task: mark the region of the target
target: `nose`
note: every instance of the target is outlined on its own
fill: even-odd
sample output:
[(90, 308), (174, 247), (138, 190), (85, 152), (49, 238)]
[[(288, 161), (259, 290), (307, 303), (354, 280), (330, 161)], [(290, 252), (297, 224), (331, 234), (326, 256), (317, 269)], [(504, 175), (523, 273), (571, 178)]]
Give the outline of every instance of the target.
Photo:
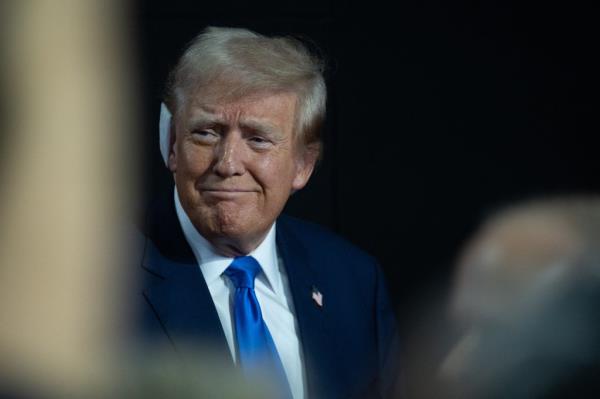
[(232, 132), (223, 136), (216, 148), (216, 159), (213, 168), (214, 173), (224, 178), (238, 175), (243, 175), (245, 172), (245, 150), (242, 135)]

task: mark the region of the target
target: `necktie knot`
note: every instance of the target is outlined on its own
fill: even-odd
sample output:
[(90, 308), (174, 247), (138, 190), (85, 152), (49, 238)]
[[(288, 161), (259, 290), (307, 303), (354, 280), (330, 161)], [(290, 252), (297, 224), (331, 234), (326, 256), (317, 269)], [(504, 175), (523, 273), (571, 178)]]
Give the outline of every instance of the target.
[(247, 288), (254, 289), (254, 283), (256, 276), (260, 270), (260, 265), (252, 256), (245, 256), (241, 257), (236, 257), (229, 267), (224, 271), (236, 288)]

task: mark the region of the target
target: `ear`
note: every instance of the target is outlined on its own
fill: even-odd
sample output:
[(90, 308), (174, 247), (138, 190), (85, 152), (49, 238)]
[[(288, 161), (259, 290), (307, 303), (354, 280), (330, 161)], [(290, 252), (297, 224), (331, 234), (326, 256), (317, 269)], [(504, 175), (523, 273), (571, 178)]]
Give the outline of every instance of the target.
[(308, 182), (314, 170), (320, 151), (320, 147), (319, 143), (314, 143), (309, 145), (298, 154), (296, 161), (296, 169), (294, 178), (292, 182), (292, 192), (302, 189)]
[(177, 159), (176, 138), (176, 134), (175, 123), (173, 119), (171, 119), (169, 134), (169, 147), (168, 166), (169, 170), (173, 173), (175, 173), (177, 168)]

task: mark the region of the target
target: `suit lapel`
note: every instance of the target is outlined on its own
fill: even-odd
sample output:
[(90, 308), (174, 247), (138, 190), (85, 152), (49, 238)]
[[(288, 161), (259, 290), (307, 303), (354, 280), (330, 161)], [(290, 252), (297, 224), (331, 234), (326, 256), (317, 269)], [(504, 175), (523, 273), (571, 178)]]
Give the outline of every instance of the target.
[(158, 318), (163, 329), (177, 350), (182, 346), (201, 342), (207, 349), (232, 359), (218, 315), (208, 288), (192, 251), (186, 241), (178, 221), (171, 196), (171, 201), (163, 201), (153, 213), (147, 224), (148, 237), (142, 265), (146, 272), (155, 277), (144, 287), (144, 295)]
[[(298, 324), (300, 339), (302, 347), (306, 372), (309, 398), (319, 398), (323, 397), (332, 398), (343, 391), (343, 387), (338, 385), (339, 379), (337, 375), (335, 343), (331, 336), (327, 327), (327, 314), (332, 310), (327, 308), (327, 293), (322, 291), (318, 273), (318, 259), (312, 259), (307, 249), (303, 243), (288, 226), (289, 220), (282, 216), (278, 221), (277, 228), (277, 244), (286, 269)], [(323, 293), (323, 307), (319, 307), (312, 296), (314, 287)]]

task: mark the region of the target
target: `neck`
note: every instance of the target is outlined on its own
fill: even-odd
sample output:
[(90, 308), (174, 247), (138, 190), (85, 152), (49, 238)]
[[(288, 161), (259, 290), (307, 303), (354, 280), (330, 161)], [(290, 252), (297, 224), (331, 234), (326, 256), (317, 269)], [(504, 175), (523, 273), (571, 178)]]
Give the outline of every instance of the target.
[(226, 237), (212, 237), (208, 239), (217, 254), (227, 257), (233, 257), (244, 256), (255, 250), (264, 240), (269, 231), (257, 237), (246, 237), (246, 239)]

